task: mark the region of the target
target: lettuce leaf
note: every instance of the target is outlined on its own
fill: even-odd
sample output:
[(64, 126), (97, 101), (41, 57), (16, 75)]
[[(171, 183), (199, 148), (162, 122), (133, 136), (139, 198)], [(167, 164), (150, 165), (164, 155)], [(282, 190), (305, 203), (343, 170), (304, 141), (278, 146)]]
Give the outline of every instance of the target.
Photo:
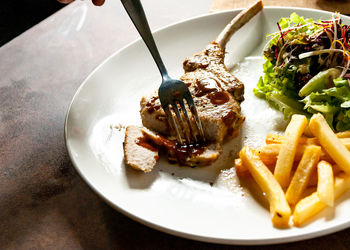
[(338, 79), (333, 80), (335, 86), (318, 92), (314, 92), (305, 97), (302, 101), (305, 105), (304, 108), (310, 113), (322, 113), (331, 127), (338, 131), (342, 131), (350, 128), (350, 88), (348, 82), (338, 78)]
[(286, 120), (289, 120), (293, 114), (302, 114), (308, 116), (308, 113), (304, 111), (304, 106), (300, 99), (294, 86), (293, 80), (297, 69), (293, 67), (286, 66), (276, 72), (273, 64), (267, 59), (263, 65), (264, 77), (260, 78), (256, 88), (253, 89), (254, 94), (258, 97), (265, 99), (273, 106), (283, 112)]

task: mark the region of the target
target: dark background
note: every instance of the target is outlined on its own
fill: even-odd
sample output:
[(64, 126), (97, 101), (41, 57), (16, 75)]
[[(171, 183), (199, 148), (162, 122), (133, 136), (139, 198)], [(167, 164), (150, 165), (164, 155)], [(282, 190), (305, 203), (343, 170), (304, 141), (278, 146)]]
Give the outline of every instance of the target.
[(28, 29), (41, 21), (55, 12), (66, 5), (60, 3), (55, 0), (0, 0), (0, 47)]

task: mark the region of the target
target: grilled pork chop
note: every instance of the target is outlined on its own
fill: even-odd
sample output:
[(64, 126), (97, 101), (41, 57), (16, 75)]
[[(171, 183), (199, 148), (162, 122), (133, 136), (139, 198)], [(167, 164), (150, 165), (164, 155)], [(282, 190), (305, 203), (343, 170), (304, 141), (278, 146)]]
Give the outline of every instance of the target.
[[(244, 99), (244, 84), (229, 72), (224, 63), (225, 49), (225, 45), (232, 35), (237, 30), (246, 23), (262, 9), (262, 2), (258, 1), (255, 5), (237, 15), (225, 28), (214, 42), (210, 43), (203, 51), (188, 58), (183, 62), (183, 66), (185, 73), (180, 79), (187, 85), (191, 93), (197, 109), (199, 118), (202, 124), (206, 141), (213, 143), (199, 146), (206, 148), (199, 153), (193, 154), (192, 150), (187, 150), (187, 157), (180, 157), (170, 148), (166, 148), (169, 160), (174, 160), (184, 165), (207, 165), (216, 160), (221, 150), (221, 145), (224, 140), (236, 137), (245, 118), (241, 114), (240, 104)], [(158, 137), (147, 136), (153, 143), (160, 148), (163, 140), (159, 138), (171, 137), (175, 135), (174, 131), (170, 128), (156, 91), (155, 92), (142, 98), (140, 102), (142, 123), (145, 127), (162, 135)], [(211, 152), (207, 158), (202, 155)], [(185, 123), (184, 131), (189, 130)], [(204, 162), (199, 159), (206, 159)]]
[[(243, 101), (244, 85), (225, 68), (224, 61), (224, 51), (218, 43), (214, 42), (206, 46), (205, 50), (188, 58), (183, 62), (183, 66), (185, 73), (180, 79), (188, 86), (196, 106), (203, 128), (206, 139), (208, 141), (221, 143), (225, 138), (234, 137), (238, 134), (244, 118), (240, 113), (240, 102)], [(161, 105), (156, 92), (151, 95), (141, 99), (141, 116), (143, 125), (149, 129), (163, 134), (168, 136), (173, 135), (170, 130), (164, 112), (161, 108)]]

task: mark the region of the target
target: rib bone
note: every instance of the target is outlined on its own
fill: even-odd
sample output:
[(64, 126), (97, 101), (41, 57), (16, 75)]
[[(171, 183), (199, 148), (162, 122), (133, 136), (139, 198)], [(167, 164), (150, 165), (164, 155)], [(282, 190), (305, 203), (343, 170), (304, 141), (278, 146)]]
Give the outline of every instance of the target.
[(263, 9), (263, 4), (261, 0), (260, 0), (245, 10), (239, 13), (236, 17), (232, 19), (232, 21), (228, 24), (226, 26), (218, 36), (215, 41), (215, 42), (219, 44), (222, 49), (225, 50), (225, 48), (226, 44), (234, 33), (239, 30), (242, 26), (248, 22), (259, 12)]

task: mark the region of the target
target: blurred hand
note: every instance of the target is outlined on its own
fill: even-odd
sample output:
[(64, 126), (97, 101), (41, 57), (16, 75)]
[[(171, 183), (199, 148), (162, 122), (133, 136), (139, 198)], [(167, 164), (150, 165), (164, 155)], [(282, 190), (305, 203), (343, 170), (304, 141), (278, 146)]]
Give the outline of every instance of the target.
[[(100, 6), (104, 4), (105, 0), (92, 0), (93, 4), (97, 6)], [(57, 0), (62, 3), (67, 4), (74, 1), (75, 0)]]

